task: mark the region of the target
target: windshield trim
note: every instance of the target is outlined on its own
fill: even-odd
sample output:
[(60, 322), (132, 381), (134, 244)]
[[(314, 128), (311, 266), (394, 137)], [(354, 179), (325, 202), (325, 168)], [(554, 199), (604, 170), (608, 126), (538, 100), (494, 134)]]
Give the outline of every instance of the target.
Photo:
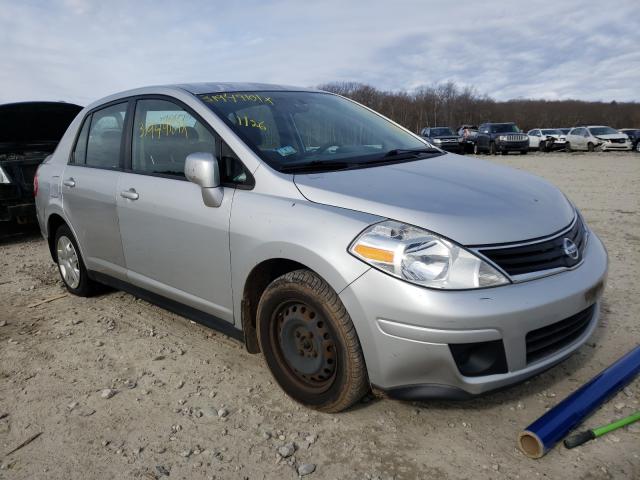
[[(333, 170), (322, 169), (319, 163), (319, 167), (321, 172), (342, 171), (348, 169), (354, 169), (369, 168), (391, 164), (410, 162), (443, 155), (447, 153), (401, 125), (376, 111), (349, 98), (335, 93), (318, 90), (266, 90), (238, 91), (222, 92), (228, 94), (247, 94), (251, 93), (262, 94), (275, 93), (279, 94), (288, 93), (304, 93), (328, 95), (346, 100), (374, 114), (383, 120), (400, 129), (424, 145), (424, 148), (432, 149), (433, 153), (425, 154), (426, 156), (410, 156), (382, 161), (385, 152), (378, 153), (369, 155), (363, 155), (356, 157), (343, 157), (334, 161), (352, 164), (347, 168), (340, 168)], [(227, 126), (258, 158), (263, 163), (273, 170), (279, 173), (295, 175), (300, 173), (286, 172), (280, 169), (287, 164), (278, 165), (268, 159), (264, 154), (241, 130), (237, 129), (235, 124), (225, 116), (212, 107), (211, 103), (206, 102), (202, 97), (218, 95), (219, 91), (193, 94), (207, 109)], [(313, 173), (315, 171), (306, 171), (302, 174)]]

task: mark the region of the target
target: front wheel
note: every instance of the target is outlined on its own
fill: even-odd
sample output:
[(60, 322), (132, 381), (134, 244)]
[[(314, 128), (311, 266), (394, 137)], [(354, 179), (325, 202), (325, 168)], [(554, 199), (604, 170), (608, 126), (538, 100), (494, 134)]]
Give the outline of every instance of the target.
[(60, 275), (68, 291), (76, 295), (85, 297), (94, 294), (96, 285), (89, 277), (76, 240), (68, 226), (62, 225), (56, 230), (54, 243), (55, 247), (56, 259)]
[(594, 144), (590, 142), (589, 142), (587, 146), (588, 153), (589, 152), (594, 152)]
[(572, 152), (572, 150), (570, 142), (566, 142), (565, 149), (568, 153)]
[(475, 155), (479, 155), (481, 153), (477, 143), (474, 143), (473, 146), (473, 154)]
[(523, 150), (521, 151), (520, 152), (521, 155), (526, 155), (528, 154), (528, 150)]
[(492, 155), (497, 155), (497, 153), (496, 146), (494, 142), (491, 142), (489, 148), (489, 154)]
[(335, 291), (318, 275), (308, 270), (297, 270), (279, 277), (267, 287), (258, 304), (257, 315), (259, 343), (270, 371), (283, 390), (295, 400), (304, 405), (321, 411), (333, 413), (346, 409), (362, 398), (369, 389), (369, 383), (360, 343), (350, 317)]
[(637, 141), (635, 148), (636, 152), (640, 153), (640, 140), (638, 143)]

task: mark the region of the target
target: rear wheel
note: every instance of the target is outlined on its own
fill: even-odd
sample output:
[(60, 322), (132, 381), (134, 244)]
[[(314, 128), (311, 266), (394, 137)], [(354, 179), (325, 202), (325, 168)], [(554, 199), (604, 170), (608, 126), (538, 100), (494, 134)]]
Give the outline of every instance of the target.
[(309, 407), (328, 412), (338, 412), (347, 408), (359, 400), (370, 389), (362, 351), (352, 322), (345, 308), (334, 290), (315, 273), (308, 270), (298, 270), (286, 274), (276, 279), (267, 287), (260, 300), (257, 313), (259, 344), (272, 374), (283, 390), (295, 400)]
[(94, 293), (96, 285), (88, 276), (77, 242), (68, 226), (62, 225), (57, 230), (55, 234), (55, 242), (56, 260), (60, 275), (68, 291), (79, 296), (89, 296)]

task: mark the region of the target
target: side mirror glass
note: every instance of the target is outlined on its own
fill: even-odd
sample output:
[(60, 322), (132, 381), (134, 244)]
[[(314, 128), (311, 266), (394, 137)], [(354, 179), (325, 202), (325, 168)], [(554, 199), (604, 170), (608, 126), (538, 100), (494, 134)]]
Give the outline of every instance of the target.
[(186, 157), (184, 172), (187, 179), (201, 187), (202, 198), (205, 205), (211, 207), (219, 207), (222, 202), (224, 190), (220, 183), (220, 175), (218, 162), (212, 153), (204, 152), (195, 152)]

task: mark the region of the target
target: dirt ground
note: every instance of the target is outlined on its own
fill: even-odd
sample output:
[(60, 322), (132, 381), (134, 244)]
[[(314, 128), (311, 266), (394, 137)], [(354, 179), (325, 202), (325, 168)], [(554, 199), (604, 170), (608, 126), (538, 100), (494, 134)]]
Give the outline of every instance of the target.
[[(526, 458), (516, 448), (516, 435), (528, 424), (640, 341), (640, 154), (570, 154), (560, 153), (484, 158), (540, 174), (560, 187), (581, 209), (589, 225), (604, 240), (610, 254), (610, 275), (604, 298), (601, 324), (592, 340), (563, 364), (521, 385), (472, 401), (407, 403), (370, 397), (346, 413), (331, 415), (304, 409), (286, 397), (272, 380), (260, 355), (248, 355), (239, 343), (122, 292), (113, 292), (89, 299), (67, 296), (33, 307), (33, 303), (65, 293), (45, 244), (36, 232), (6, 236), (0, 242), (0, 418), (0, 465), (0, 479), (186, 478), (193, 479), (295, 479), (302, 464), (316, 465), (310, 479), (545, 479), (640, 479), (640, 425), (631, 426), (571, 451), (559, 445), (540, 461)], [(586, 424), (592, 427), (640, 409), (640, 379), (636, 381), (598, 411)], [(293, 441), (296, 453), (283, 459), (279, 449)], [(14, 453), (9, 452), (40, 431), (42, 435)]]

